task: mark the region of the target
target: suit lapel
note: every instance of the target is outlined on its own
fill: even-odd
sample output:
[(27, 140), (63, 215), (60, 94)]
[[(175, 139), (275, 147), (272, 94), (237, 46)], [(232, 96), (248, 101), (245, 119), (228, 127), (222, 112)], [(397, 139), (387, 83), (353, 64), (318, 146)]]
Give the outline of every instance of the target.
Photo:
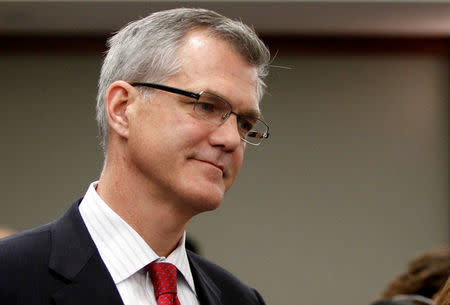
[[(53, 299), (57, 305), (88, 305), (92, 304), (99, 305), (124, 305), (115, 285), (94, 244), (78, 210), (80, 199), (59, 219), (52, 224), (52, 247), (49, 262), (49, 269), (59, 275), (62, 282), (67, 284), (53, 294)], [(202, 268), (197, 258), (188, 251), (188, 256), (198, 298), (201, 305), (221, 305), (221, 291)]]
[(200, 305), (221, 305), (221, 292), (219, 288), (215, 285), (213, 281), (205, 272), (200, 266), (194, 255), (187, 251), (189, 261), (195, 285), (196, 291), (199, 301)]
[(94, 244), (86, 228), (77, 208), (82, 199), (80, 199), (58, 220), (52, 225), (52, 245), (51, 254), (49, 262), (49, 268), (61, 276), (67, 284), (61, 289), (54, 293), (53, 298), (58, 305), (92, 304), (99, 305), (105, 304), (112, 305), (124, 305), (115, 285)]

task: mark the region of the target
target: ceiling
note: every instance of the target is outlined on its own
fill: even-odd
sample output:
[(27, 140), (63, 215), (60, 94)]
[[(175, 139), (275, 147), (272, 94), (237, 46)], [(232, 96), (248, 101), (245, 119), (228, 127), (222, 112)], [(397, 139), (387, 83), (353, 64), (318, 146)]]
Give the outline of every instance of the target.
[(229, 17), (241, 19), (248, 24), (252, 24), (260, 34), (271, 35), (283, 34), (288, 35), (322, 35), (392, 36), (450, 38), (450, 1), (320, 1), (100, 1), (0, 1), (0, 35), (11, 35), (104, 35), (115, 31), (128, 22), (156, 10), (178, 7), (202, 7), (215, 10)]

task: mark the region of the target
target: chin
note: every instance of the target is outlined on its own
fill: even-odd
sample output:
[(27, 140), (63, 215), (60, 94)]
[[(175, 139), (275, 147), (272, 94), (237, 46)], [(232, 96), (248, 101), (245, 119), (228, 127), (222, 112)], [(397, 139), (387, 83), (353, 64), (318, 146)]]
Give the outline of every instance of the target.
[(223, 200), (224, 196), (224, 192), (219, 190), (215, 191), (214, 192), (214, 188), (205, 188), (200, 192), (192, 193), (189, 199), (185, 201), (185, 204), (188, 204), (192, 210), (195, 215), (200, 213), (214, 210), (218, 208)]
[(178, 188), (173, 190), (179, 195), (180, 203), (184, 208), (186, 212), (192, 216), (200, 213), (214, 210), (218, 208), (223, 200), (225, 194), (228, 189), (228, 183), (221, 177), (217, 177), (216, 173), (209, 176), (203, 172), (199, 175), (191, 175), (183, 178), (182, 184), (177, 184)]
[(212, 211), (218, 208), (223, 200), (223, 196), (208, 196), (206, 197), (202, 197), (198, 198), (196, 203), (195, 203), (198, 213), (210, 211)]

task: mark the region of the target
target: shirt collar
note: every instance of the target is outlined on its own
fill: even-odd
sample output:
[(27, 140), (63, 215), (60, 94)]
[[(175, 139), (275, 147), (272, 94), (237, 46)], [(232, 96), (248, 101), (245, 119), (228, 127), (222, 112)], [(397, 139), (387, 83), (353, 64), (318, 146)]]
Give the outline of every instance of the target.
[(82, 201), (79, 206), (79, 210), (91, 236), (99, 251), (100, 255), (116, 284), (128, 278), (134, 274), (141, 271), (146, 265), (153, 261), (160, 260), (174, 264), (195, 293), (195, 287), (185, 248), (186, 231), (183, 235), (177, 247), (167, 258), (159, 257), (137, 232), (106, 204), (100, 197), (96, 191), (98, 181), (91, 183)]

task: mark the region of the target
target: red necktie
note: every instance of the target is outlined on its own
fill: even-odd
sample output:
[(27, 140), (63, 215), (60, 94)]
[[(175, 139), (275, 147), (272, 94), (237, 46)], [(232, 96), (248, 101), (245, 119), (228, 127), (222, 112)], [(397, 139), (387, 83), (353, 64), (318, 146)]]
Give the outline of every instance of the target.
[(158, 305), (181, 305), (177, 296), (177, 269), (173, 264), (169, 263), (159, 263), (153, 262), (148, 265), (144, 268), (148, 271), (153, 284), (155, 297)]

